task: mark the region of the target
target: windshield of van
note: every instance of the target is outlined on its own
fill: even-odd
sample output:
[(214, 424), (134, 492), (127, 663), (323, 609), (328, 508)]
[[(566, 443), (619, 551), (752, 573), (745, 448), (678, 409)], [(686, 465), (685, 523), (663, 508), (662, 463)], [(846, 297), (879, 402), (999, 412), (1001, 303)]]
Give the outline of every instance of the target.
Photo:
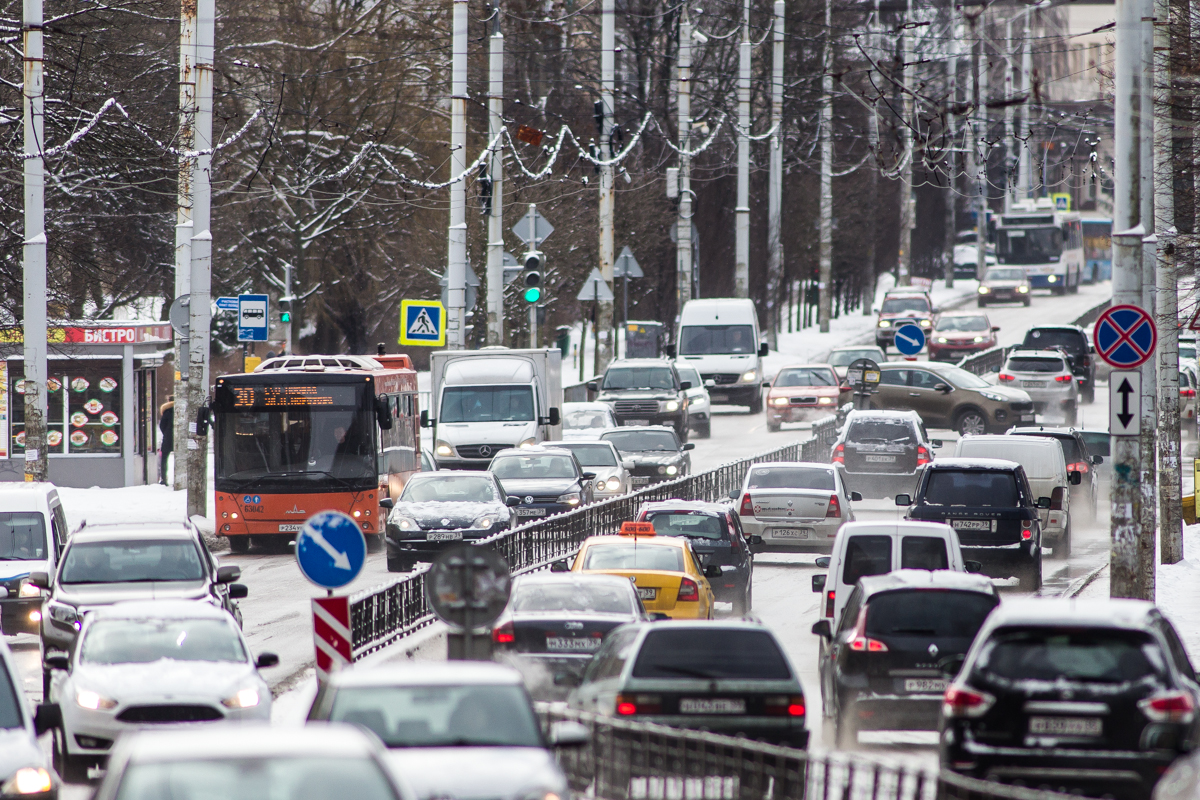
[(713, 325), (711, 326), (686, 326), (681, 329), (678, 353), (682, 355), (741, 354), (756, 353), (758, 349), (752, 325)]
[(507, 421), (526, 421), (535, 419), (532, 386), (472, 386), (468, 387), (448, 387), (443, 391), (441, 412), (438, 421), (444, 423)]
[(1062, 232), (1056, 225), (1041, 228), (1005, 229), (997, 231), (997, 254), (999, 263), (1020, 264), (1034, 264), (1058, 261), (1063, 249), (1063, 239)]
[(43, 516), (37, 512), (2, 512), (0, 516), (0, 561), (41, 560), (47, 558), (46, 547), (47, 536)]
[(922, 502), (931, 505), (975, 507), (1015, 507), (1020, 505), (1015, 474), (1011, 472), (998, 470), (946, 470), (932, 470), (926, 485)]

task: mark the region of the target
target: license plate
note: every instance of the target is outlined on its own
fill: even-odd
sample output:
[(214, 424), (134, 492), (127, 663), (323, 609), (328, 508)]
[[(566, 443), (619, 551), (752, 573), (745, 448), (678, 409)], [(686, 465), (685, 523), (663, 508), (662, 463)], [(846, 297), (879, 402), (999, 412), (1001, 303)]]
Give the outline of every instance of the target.
[(809, 539), (815, 537), (815, 531), (811, 528), (772, 528), (771, 533), (772, 537), (777, 538)]
[(1028, 413), (1026, 414), (1022, 414), (1020, 418), (1022, 421), (1031, 422), (1035, 421), (1035, 413)]
[(991, 522), (988, 520), (959, 520), (951, 520), (951, 525), (954, 529), (963, 530), (972, 530), (991, 531)]
[(623, 426), (647, 426), (650, 424), (648, 419), (628, 419), (623, 421)]
[(631, 476), (631, 485), (636, 486), (643, 486), (648, 484), (651, 479), (647, 476)]
[(579, 638), (557, 637), (547, 637), (546, 642), (547, 649), (551, 650), (577, 652), (591, 652), (599, 649), (602, 639), (594, 637)]
[(682, 698), (679, 707), (680, 713), (687, 714), (744, 714), (746, 710), (745, 700), (741, 699), (715, 698)]
[(640, 599), (645, 600), (656, 600), (658, 588), (649, 587), (637, 587), (637, 593)]
[(948, 685), (946, 680), (942, 679), (904, 679), (904, 691), (911, 692), (944, 692)]
[(427, 533), (427, 541), (454, 541), (463, 539), (461, 531), (441, 531), (439, 532), (431, 532)]
[(1102, 719), (1092, 717), (1036, 717), (1029, 718), (1029, 733), (1034, 734), (1077, 736), (1099, 736), (1102, 732)]
[(1022, 382), (1022, 388), (1045, 388), (1049, 383), (1045, 381), (1036, 381), (1026, 380)]
[(897, 457), (893, 455), (865, 455), (863, 460), (867, 463), (895, 463)]
[(302, 523), (295, 523), (293, 524), (280, 524), (278, 527), (279, 532), (299, 532), (302, 528)]
[(544, 508), (516, 507), (516, 513), (518, 517), (537, 517), (546, 516), (547, 510)]

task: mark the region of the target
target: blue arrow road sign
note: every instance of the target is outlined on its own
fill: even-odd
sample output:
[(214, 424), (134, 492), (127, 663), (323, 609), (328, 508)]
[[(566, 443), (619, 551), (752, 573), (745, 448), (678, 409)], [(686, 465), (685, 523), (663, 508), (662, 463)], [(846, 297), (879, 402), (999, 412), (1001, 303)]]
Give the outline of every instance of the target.
[(898, 351), (902, 354), (908, 356), (917, 355), (924, 347), (926, 342), (923, 330), (915, 324), (905, 324), (895, 330), (894, 343)]
[(1117, 305), (1102, 313), (1095, 326), (1093, 338), (1097, 354), (1110, 365), (1119, 369), (1132, 369), (1142, 364), (1151, 357), (1157, 342), (1156, 326), (1148, 313), (1140, 307), (1129, 305)]
[(353, 581), (361, 572), (366, 558), (366, 541), (356, 521), (345, 513), (334, 511), (322, 511), (312, 516), (305, 522), (297, 536), (295, 551), (298, 564), (303, 574), (313, 583), (326, 589), (339, 588)]
[(236, 297), (220, 297), (216, 299), (216, 305), (218, 309), (226, 311), (237, 311), (239, 307), (239, 299)]

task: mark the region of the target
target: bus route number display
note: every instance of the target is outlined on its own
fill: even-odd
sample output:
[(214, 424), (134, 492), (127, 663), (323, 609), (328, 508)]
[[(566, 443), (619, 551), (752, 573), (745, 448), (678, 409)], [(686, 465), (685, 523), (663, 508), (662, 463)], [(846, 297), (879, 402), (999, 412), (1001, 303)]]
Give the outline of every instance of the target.
[(230, 387), (234, 397), (233, 408), (238, 409), (259, 408), (257, 409), (327, 406), (357, 406), (357, 386), (321, 385), (284, 385), (282, 386)]

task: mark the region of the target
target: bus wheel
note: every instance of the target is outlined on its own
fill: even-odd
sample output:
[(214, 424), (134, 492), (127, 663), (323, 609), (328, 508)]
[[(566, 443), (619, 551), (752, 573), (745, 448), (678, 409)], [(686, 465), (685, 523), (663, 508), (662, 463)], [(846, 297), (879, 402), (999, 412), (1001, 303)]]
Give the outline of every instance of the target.
[(383, 544), (383, 538), (382, 534), (369, 534), (365, 536), (367, 553), (376, 553), (380, 552), (384, 549)]
[(227, 537), (230, 547), (231, 552), (235, 554), (243, 554), (248, 552), (250, 547), (250, 536), (238, 535)]

